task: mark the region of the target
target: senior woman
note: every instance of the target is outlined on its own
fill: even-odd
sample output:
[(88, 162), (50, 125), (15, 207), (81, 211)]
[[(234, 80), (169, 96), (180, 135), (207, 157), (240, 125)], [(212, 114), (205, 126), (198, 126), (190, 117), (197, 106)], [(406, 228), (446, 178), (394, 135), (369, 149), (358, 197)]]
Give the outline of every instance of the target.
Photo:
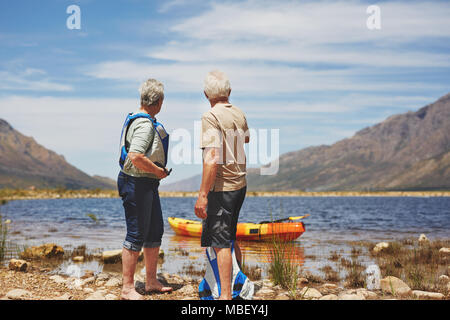
[(163, 220), (158, 189), (160, 180), (166, 177), (169, 173), (165, 167), (167, 159), (168, 136), (161, 124), (156, 122), (155, 115), (160, 112), (164, 100), (163, 85), (155, 79), (149, 79), (140, 86), (140, 109), (128, 115), (122, 130), (121, 145), (121, 156), (119, 161), (122, 168), (118, 177), (118, 189), (123, 202), (125, 213), (127, 232), (123, 247), (122, 257), (123, 273), (123, 285), (120, 299), (133, 300), (140, 300), (144, 297), (135, 290), (134, 281), (134, 275), (139, 254), (143, 247), (146, 272), (145, 291), (167, 292), (172, 291), (172, 287), (165, 287), (156, 278), (157, 263), (163, 232)]

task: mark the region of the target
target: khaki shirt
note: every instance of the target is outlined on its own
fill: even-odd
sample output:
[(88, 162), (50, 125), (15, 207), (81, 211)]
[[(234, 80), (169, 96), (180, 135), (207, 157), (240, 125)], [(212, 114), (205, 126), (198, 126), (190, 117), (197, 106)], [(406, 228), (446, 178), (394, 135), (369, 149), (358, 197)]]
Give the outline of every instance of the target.
[(213, 185), (210, 191), (231, 191), (238, 190), (246, 186), (246, 159), (244, 145), (246, 136), (249, 136), (248, 124), (245, 115), (242, 110), (231, 104), (222, 104), (218, 103), (208, 111), (203, 114), (202, 119), (202, 126), (200, 146), (202, 149), (210, 147), (219, 148), (219, 159), (216, 177)]

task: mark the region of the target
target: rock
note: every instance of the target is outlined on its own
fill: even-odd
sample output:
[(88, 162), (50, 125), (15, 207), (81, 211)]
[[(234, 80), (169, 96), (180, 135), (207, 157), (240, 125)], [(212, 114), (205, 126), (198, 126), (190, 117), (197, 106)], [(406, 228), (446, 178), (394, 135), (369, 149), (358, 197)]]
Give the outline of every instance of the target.
[(194, 295), (197, 291), (197, 289), (192, 285), (186, 285), (177, 291), (177, 292), (183, 295)]
[(320, 287), (333, 290), (338, 288), (339, 287), (335, 284), (327, 283), (324, 284)]
[(278, 294), (275, 298), (275, 300), (290, 300), (290, 296), (286, 293), (282, 293)]
[(40, 246), (33, 246), (20, 253), (20, 258), (25, 259), (41, 259), (58, 258), (63, 256), (64, 255), (64, 251), (62, 247), (49, 243), (51, 244), (44, 244)]
[(54, 282), (58, 284), (62, 284), (66, 283), (67, 280), (62, 277), (59, 275), (52, 275), (54, 276), (50, 276), (49, 279), (54, 281)]
[(449, 282), (450, 281), (450, 277), (449, 277), (446, 275), (441, 275), (439, 278), (439, 282), (444, 283), (444, 284)]
[(122, 249), (118, 249), (120, 250), (116, 250), (104, 251), (102, 254), (102, 258), (103, 262), (107, 264), (112, 263), (116, 263), (121, 261), (122, 257)]
[(357, 292), (357, 294), (361, 295), (366, 299), (370, 298), (371, 299), (376, 299), (378, 297), (377, 294), (364, 288), (361, 288), (356, 290)]
[(414, 296), (420, 299), (435, 299), (440, 300), (445, 298), (445, 296), (443, 294), (434, 292), (428, 292), (416, 290), (413, 290), (412, 293)]
[(308, 284), (309, 282), (309, 280), (303, 277), (302, 277), (298, 279), (297, 283), (300, 284)]
[(429, 243), (429, 239), (427, 238), (425, 234), (422, 234), (420, 235), (418, 240), (419, 244), (424, 244)]
[(88, 285), (93, 284), (95, 283), (95, 279), (94, 277), (90, 277), (82, 280), (82, 285)]
[(68, 300), (72, 299), (72, 296), (68, 293), (64, 293), (64, 294), (60, 296), (55, 298), (55, 300)]
[(84, 260), (84, 256), (74, 256), (73, 258), (72, 256), (72, 261), (77, 262), (83, 262)]
[(29, 267), (29, 263), (27, 261), (19, 259), (11, 259), (9, 263), (9, 268), (10, 270), (26, 272)]
[(339, 295), (338, 300), (365, 300), (365, 297), (363, 295), (359, 294), (344, 294), (346, 293)]
[(6, 296), (8, 299), (17, 300), (24, 300), (31, 299), (32, 293), (29, 291), (22, 289), (14, 289), (7, 292)]
[(103, 291), (97, 291), (93, 293), (88, 296), (85, 300), (106, 300), (106, 299), (104, 295)]
[(318, 290), (314, 288), (305, 287), (300, 291), (299, 295), (304, 299), (317, 299), (322, 297), (322, 295)]
[(450, 248), (443, 247), (443, 249), (442, 247), (439, 251), (439, 254), (444, 255), (450, 255)]
[(83, 290), (82, 284), (83, 286), (83, 280), (76, 278), (68, 278), (66, 282), (66, 287), (71, 290)]
[(373, 249), (373, 253), (377, 254), (385, 249), (387, 249), (389, 247), (389, 243), (385, 242), (381, 242), (377, 244), (376, 245)]
[[(123, 249), (119, 249), (115, 250), (111, 250), (102, 252), (101, 257), (101, 259), (104, 263), (109, 264), (117, 263), (121, 261), (122, 259), (122, 253)], [(138, 257), (138, 261), (142, 260), (144, 256), (143, 250), (141, 250)], [(164, 256), (164, 252), (160, 249), (159, 255), (163, 257)]]
[(89, 294), (94, 293), (94, 289), (90, 288), (84, 288), (83, 291), (84, 292)]
[(102, 273), (104, 272), (100, 273), (99, 273), (96, 278), (96, 280), (105, 281), (109, 279), (110, 277), (111, 276), (107, 273)]
[(318, 299), (321, 300), (338, 300), (338, 296), (334, 294), (330, 294), (323, 296), (320, 298)]
[(95, 276), (95, 273), (94, 272), (90, 270), (86, 270), (81, 278), (86, 279), (86, 278), (90, 278)]
[(116, 278), (112, 278), (110, 279), (106, 282), (105, 287), (117, 287), (121, 285), (122, 283), (122, 281), (120, 279)]
[(113, 294), (108, 294), (105, 296), (105, 300), (117, 300), (117, 296)]
[(268, 279), (264, 279), (263, 282), (263, 286), (266, 287), (273, 287), (274, 285), (272, 281)]
[(271, 295), (275, 293), (275, 291), (269, 288), (264, 288), (263, 286), (263, 288), (257, 291), (256, 294), (261, 295)]
[(392, 276), (389, 276), (382, 279), (381, 279), (380, 283), (380, 287), (383, 292), (388, 293), (395, 295), (403, 296), (410, 295), (411, 293), (411, 288), (405, 283), (401, 280), (397, 278)]

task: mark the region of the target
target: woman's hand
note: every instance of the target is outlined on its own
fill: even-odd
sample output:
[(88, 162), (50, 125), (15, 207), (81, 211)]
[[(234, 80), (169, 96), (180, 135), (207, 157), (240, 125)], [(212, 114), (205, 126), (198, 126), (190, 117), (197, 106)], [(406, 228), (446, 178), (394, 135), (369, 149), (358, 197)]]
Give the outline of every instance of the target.
[(158, 167), (157, 166), (158, 170), (157, 169), (155, 173), (154, 174), (156, 175), (158, 179), (162, 179), (168, 176), (167, 173), (167, 172), (164, 168)]

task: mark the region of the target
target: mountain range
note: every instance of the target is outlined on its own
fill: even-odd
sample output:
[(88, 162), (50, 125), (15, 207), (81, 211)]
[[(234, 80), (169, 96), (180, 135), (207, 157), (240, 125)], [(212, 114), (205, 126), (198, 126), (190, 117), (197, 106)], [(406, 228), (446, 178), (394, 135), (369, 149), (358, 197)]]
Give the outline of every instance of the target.
[[(287, 153), (279, 157), (279, 169), (277, 175), (260, 175), (260, 168), (252, 168), (248, 170), (248, 189), (255, 191), (287, 191), (292, 190), (315, 191), (367, 191), (412, 190), (450, 190), (450, 93), (431, 104), (427, 105), (416, 111), (391, 116), (382, 122), (358, 131), (353, 137), (341, 140), (331, 145), (321, 145)], [(198, 175), (193, 177), (160, 187), (166, 191), (195, 191), (199, 189), (202, 176)]]
[(116, 189), (115, 182), (111, 179), (98, 176), (90, 176), (68, 163), (62, 155), (59, 155), (37, 143), (32, 137), (28, 137), (15, 130), (9, 123), (0, 118), (0, 188), (52, 188), (81, 189)]

